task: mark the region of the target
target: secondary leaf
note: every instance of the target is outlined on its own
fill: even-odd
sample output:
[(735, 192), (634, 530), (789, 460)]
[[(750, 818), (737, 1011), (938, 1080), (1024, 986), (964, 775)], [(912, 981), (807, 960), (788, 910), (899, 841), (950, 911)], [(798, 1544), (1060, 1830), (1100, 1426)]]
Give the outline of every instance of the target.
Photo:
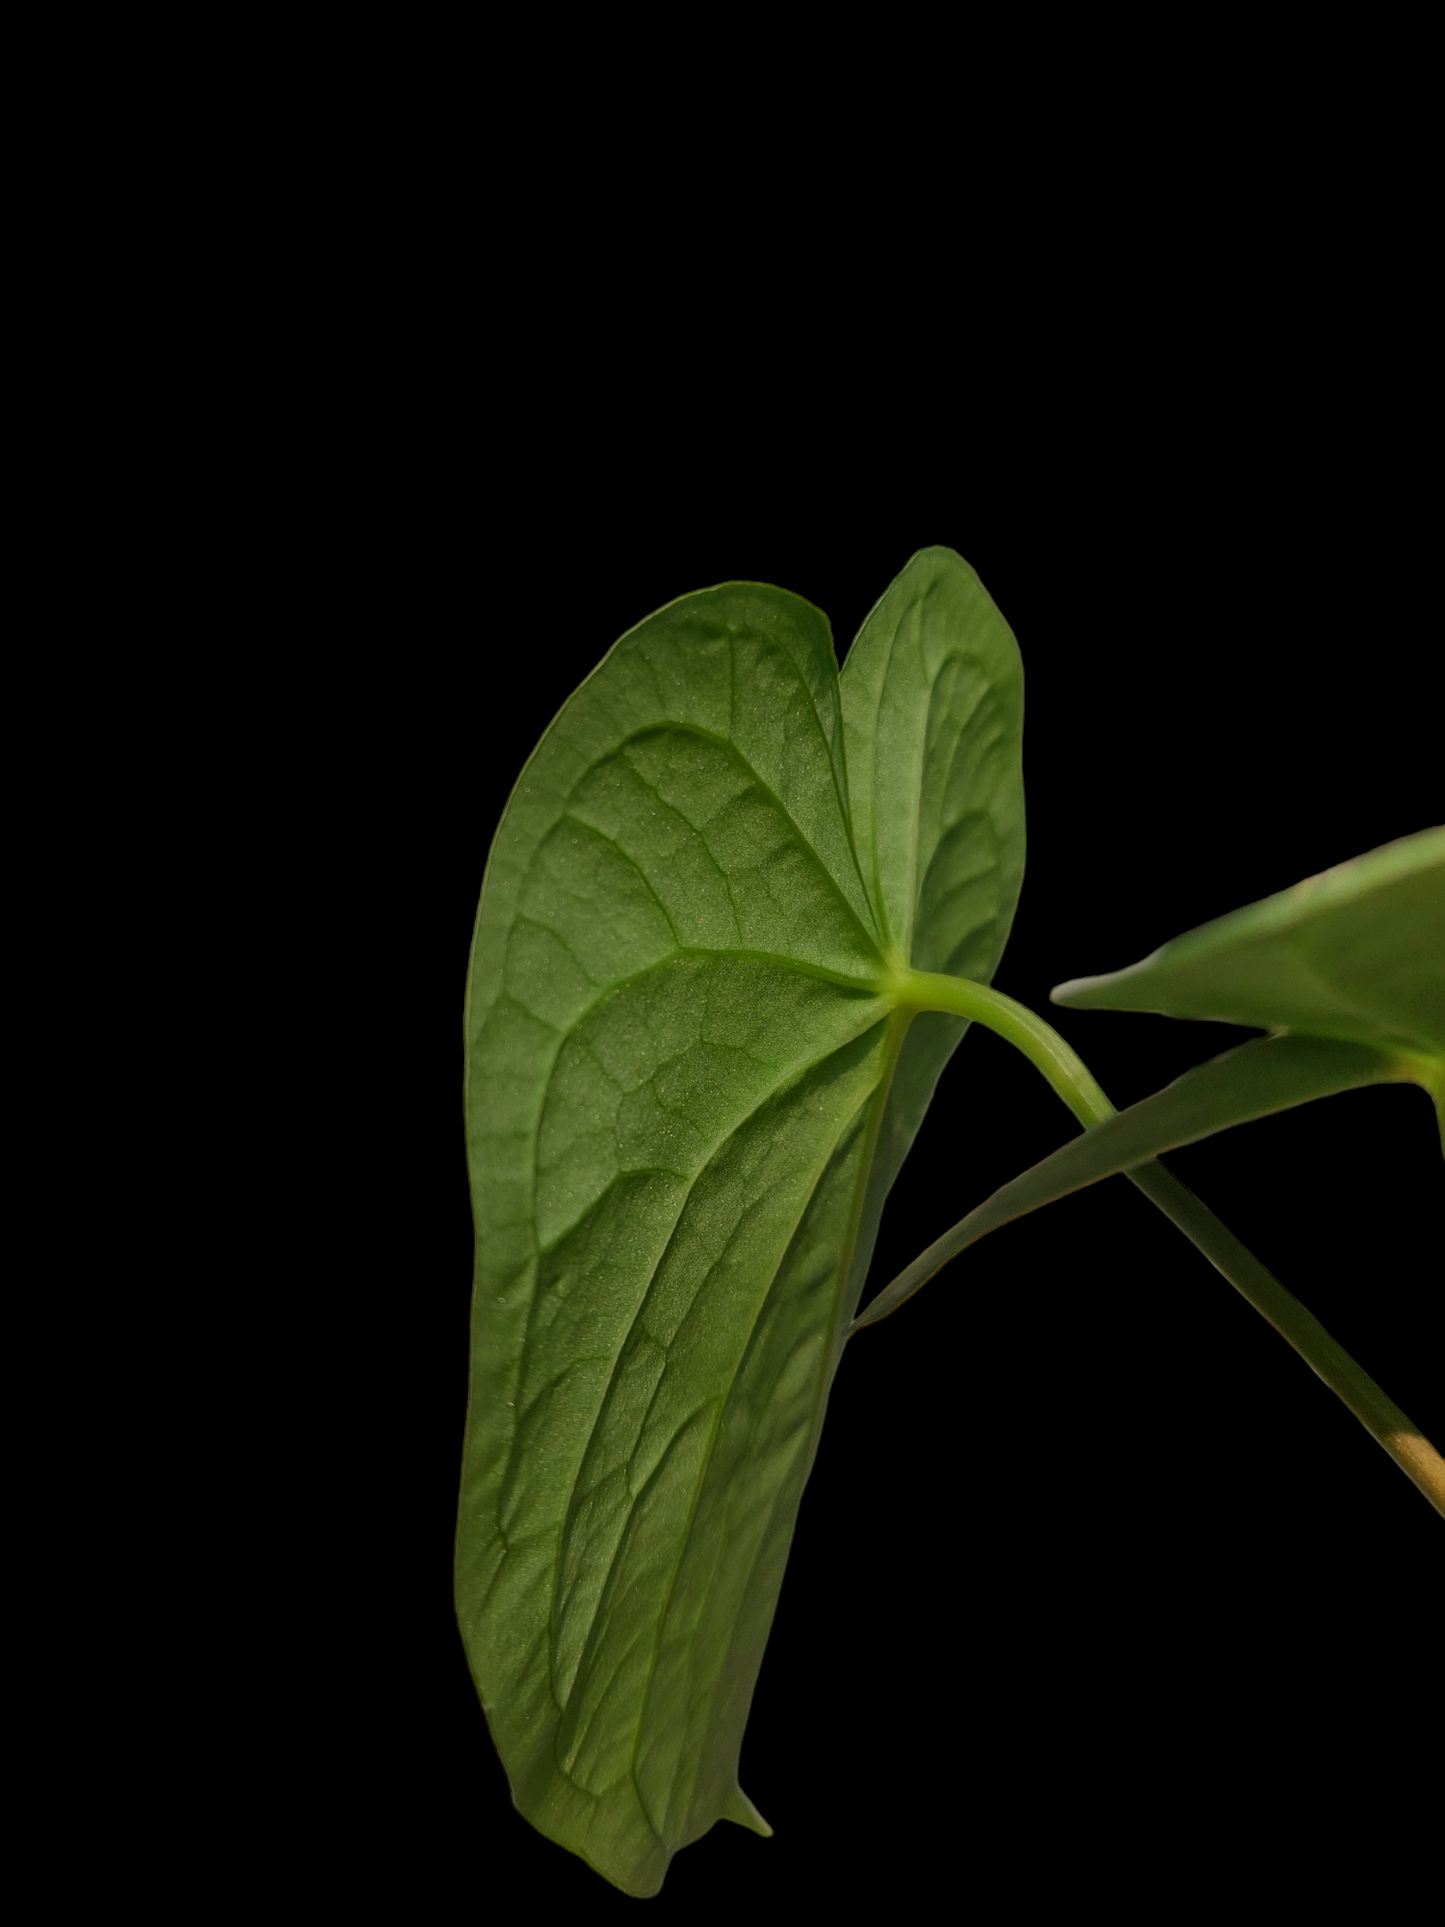
[(1236, 1124), (1350, 1088), (1402, 1077), (1398, 1059), (1366, 1046), (1308, 1037), (1257, 1038), (1188, 1072), (1157, 1093), (1093, 1127), (997, 1191), (939, 1239), (876, 1296), (854, 1322), (855, 1331), (887, 1317), (951, 1259), (992, 1230), (1079, 1189)]
[(523, 771), (493, 845), (479, 908), (466, 1008), (468, 1150), (477, 1238), (472, 1375), (456, 1558), (458, 1615), (478, 1689), (522, 1812), (631, 1893), (656, 1892), (672, 1852), (724, 1817), (763, 1827), (736, 1784), (740, 1740), (824, 1406), (885, 1196), (963, 1024), (943, 1017), (908, 1022), (890, 987), (908, 964), (990, 980), (1007, 935), (1021, 879), (1020, 670), (1014, 639), (969, 567), (947, 549), (917, 555), (867, 619), (839, 681), (826, 619), (801, 599), (762, 585), (730, 584), (676, 601), (625, 635), (563, 709)]
[(1072, 1007), (1145, 1011), (1293, 1031), (1434, 1057), (1445, 1051), (1445, 827), (1438, 826), (1391, 843), (1181, 936), (1140, 962), (1112, 974), (1071, 980), (1054, 988), (1052, 1001)]

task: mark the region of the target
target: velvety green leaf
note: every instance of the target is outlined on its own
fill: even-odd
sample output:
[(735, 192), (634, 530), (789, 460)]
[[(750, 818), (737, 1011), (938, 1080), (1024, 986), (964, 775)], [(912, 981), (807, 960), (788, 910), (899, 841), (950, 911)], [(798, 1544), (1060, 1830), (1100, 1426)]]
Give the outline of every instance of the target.
[(739, 583), (681, 598), (625, 635), (562, 710), (520, 776), (491, 852), (476, 925), (466, 1013), (468, 1150), (477, 1238), (472, 1375), (458, 1535), (458, 1616), (478, 1689), (522, 1812), (630, 1893), (655, 1892), (673, 1852), (724, 1816), (766, 1830), (736, 1785), (741, 1737), (832, 1375), (867, 1263), (879, 1210), (961, 1024), (928, 1017), (909, 1027), (892, 982), (909, 962), (991, 978), (1009, 928), (1023, 864), (1019, 667), (1015, 643), (967, 565), (946, 549), (917, 555), (865, 623), (839, 681), (826, 619), (797, 596)]
[(853, 1325), (856, 1331), (890, 1314), (951, 1259), (988, 1232), (1076, 1190), (1143, 1164), (1157, 1155), (1248, 1120), (1350, 1088), (1400, 1078), (1404, 1073), (1397, 1058), (1366, 1046), (1308, 1037), (1257, 1038), (1188, 1072), (1161, 1091), (1093, 1127), (1003, 1187), (941, 1237), (872, 1300)]
[(1292, 1031), (1433, 1056), (1445, 1053), (1445, 827), (1436, 827), (1391, 843), (1181, 936), (1129, 969), (1059, 984), (1052, 1001), (1072, 1007), (1138, 1010)]

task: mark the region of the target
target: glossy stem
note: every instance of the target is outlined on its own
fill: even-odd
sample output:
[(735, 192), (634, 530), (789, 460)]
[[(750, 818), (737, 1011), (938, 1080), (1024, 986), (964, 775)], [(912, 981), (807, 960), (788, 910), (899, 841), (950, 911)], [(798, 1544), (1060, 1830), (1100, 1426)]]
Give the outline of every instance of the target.
[[(1322, 1326), (1187, 1187), (1154, 1159), (1124, 1174), (1179, 1228), (1238, 1292), (1273, 1326), (1338, 1397), (1443, 1517), (1445, 1513), (1445, 1459), (1404, 1413)], [(1026, 1007), (984, 985), (937, 974), (908, 972), (892, 987), (902, 1003), (917, 1010), (940, 1011), (981, 1022), (1021, 1050), (1086, 1128), (1115, 1114), (1111, 1103), (1077, 1054), (1053, 1028)]]

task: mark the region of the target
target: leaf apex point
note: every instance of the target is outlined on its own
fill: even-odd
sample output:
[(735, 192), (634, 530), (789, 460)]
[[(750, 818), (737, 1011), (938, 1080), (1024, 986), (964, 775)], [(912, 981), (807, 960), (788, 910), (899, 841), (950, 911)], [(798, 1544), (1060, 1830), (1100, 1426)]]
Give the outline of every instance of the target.
[(723, 1817), (752, 1831), (765, 1838), (774, 1837), (774, 1830), (739, 1786), (735, 1788), (727, 1803)]

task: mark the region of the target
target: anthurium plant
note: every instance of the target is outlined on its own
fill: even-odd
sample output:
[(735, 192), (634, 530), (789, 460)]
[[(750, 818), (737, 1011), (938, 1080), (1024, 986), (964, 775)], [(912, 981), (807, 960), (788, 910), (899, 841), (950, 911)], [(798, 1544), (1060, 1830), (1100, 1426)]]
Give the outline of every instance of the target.
[[(520, 775), (493, 844), (477, 914), (466, 1003), (466, 1126), (476, 1240), (472, 1370), (457, 1544), (457, 1610), (473, 1676), (521, 1812), (628, 1894), (656, 1893), (673, 1854), (723, 1819), (770, 1831), (737, 1782), (741, 1737), (842, 1348), (986, 1232), (1075, 1189), (1122, 1171), (1273, 1324), (1443, 1514), (1445, 1463), (1405, 1415), (1157, 1157), (1211, 1133), (1364, 1083), (1419, 1084), (1445, 1117), (1445, 829), (1426, 829), (1174, 940), (1130, 970), (1060, 984), (1057, 1003), (1224, 1021), (1265, 1032), (1118, 1114), (1074, 1051), (1042, 1017), (992, 988), (1023, 883), (1022, 672), (1016, 640), (972, 569), (950, 549), (917, 553), (869, 614), (840, 674), (826, 618), (802, 598), (759, 583), (729, 583), (677, 599), (623, 636), (560, 711)], [(974, 1021), (1012, 1043), (1086, 1128), (976, 1208), (860, 1309), (881, 1212), (945, 1065)]]

